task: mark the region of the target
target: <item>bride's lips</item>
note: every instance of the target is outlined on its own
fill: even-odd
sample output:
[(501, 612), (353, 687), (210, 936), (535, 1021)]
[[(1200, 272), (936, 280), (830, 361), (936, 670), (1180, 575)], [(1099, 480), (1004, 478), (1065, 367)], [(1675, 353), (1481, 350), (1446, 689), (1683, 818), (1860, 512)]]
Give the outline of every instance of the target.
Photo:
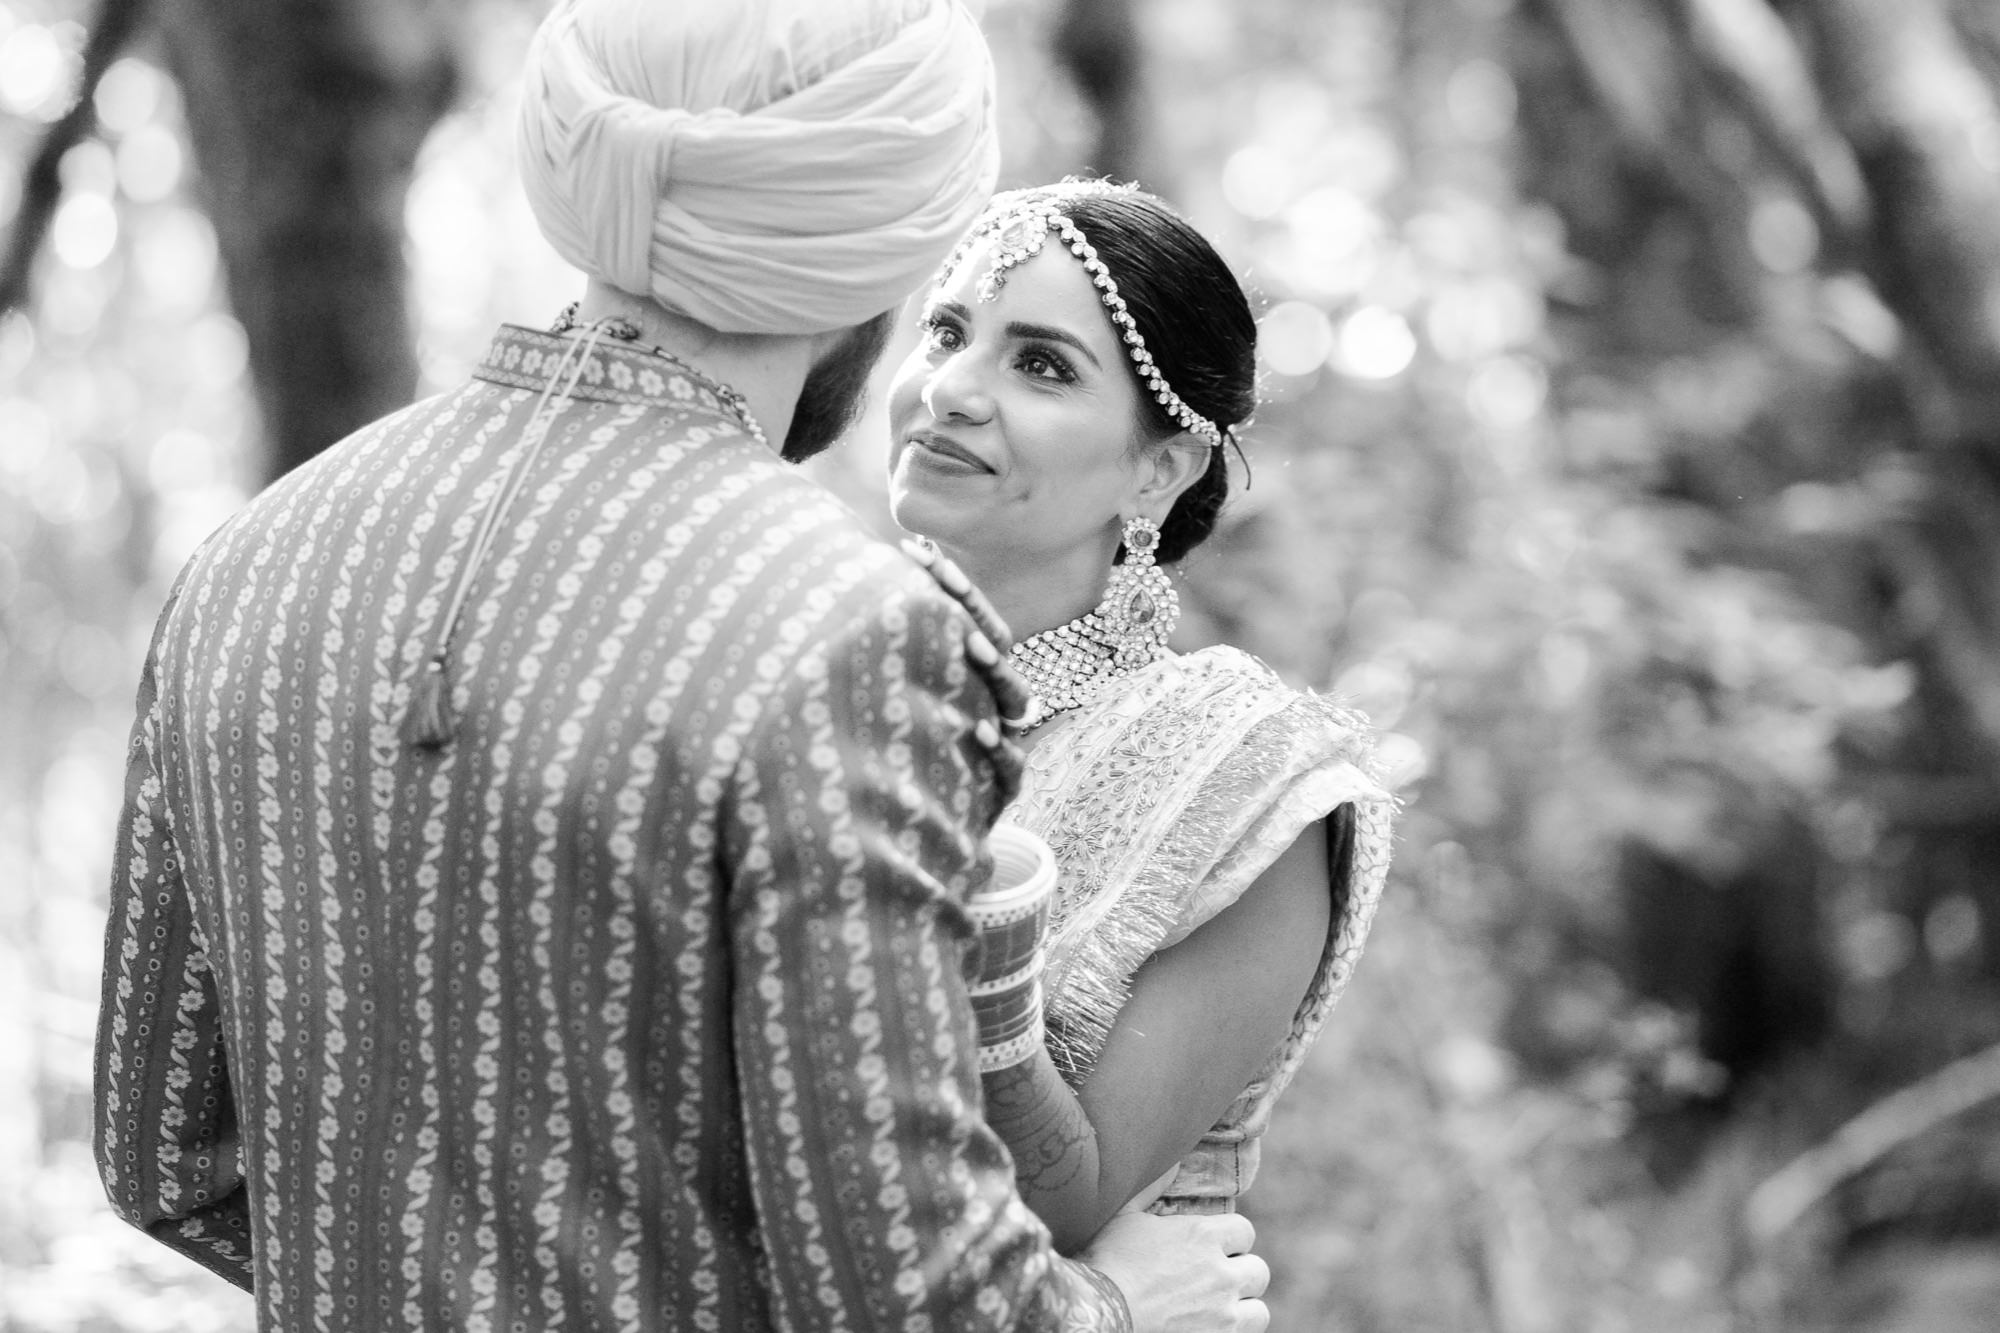
[(994, 469), (969, 450), (947, 437), (929, 431), (920, 431), (910, 436), (910, 441), (920, 452), (919, 456), (933, 465), (946, 462), (961, 468), (985, 474), (992, 474)]

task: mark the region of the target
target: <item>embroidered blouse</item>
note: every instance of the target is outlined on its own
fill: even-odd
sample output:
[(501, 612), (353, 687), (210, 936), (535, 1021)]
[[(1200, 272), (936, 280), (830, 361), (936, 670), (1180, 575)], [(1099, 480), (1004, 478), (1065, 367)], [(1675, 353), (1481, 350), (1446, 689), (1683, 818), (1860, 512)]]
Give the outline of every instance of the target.
[(1163, 1212), (1229, 1211), (1254, 1177), (1272, 1105), (1289, 1083), (1354, 970), (1382, 893), (1389, 856), (1393, 801), (1371, 773), (1371, 734), (1362, 716), (1318, 695), (1289, 689), (1266, 665), (1232, 647), (1161, 659), (1077, 710), (1054, 718), (1029, 756), (1021, 790), (1003, 816), (1048, 840), (1060, 870), (1044, 975), (1049, 1050), (1071, 1086), (1081, 1085), (1100, 1053), (1140, 965), (1154, 953), (1181, 941), (1239, 897), (1313, 821), (1331, 816), (1334, 910), (1320, 964), (1287, 1034), (1200, 1144), (1175, 1170), (1151, 1208)]

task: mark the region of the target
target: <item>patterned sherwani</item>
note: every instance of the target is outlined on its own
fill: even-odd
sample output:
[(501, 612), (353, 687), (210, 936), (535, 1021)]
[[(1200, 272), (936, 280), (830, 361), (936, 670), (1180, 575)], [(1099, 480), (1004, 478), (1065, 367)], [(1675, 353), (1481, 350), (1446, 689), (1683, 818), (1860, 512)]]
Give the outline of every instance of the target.
[(565, 341), (510, 327), (468, 385), (365, 429), (266, 492), (196, 554), (161, 619), (142, 683), (112, 894), (97, 1076), (99, 1161), (112, 1202), (133, 1223), (253, 1292), (267, 1330), (929, 1329), (1122, 1326), (1124, 1303), (1089, 1270), (1053, 1257), (980, 1113), (974, 1031), (959, 976), (965, 889), (984, 872), (982, 830), (1012, 792), (1012, 769), (973, 734), (993, 703), (963, 654), (969, 622), (911, 563), (867, 538), (846, 511), (750, 439), (716, 399), (660, 358), (617, 345), (593, 351), (474, 578), (452, 645), (453, 743), (427, 751), (402, 740), (405, 716), (487, 498), (512, 458)]

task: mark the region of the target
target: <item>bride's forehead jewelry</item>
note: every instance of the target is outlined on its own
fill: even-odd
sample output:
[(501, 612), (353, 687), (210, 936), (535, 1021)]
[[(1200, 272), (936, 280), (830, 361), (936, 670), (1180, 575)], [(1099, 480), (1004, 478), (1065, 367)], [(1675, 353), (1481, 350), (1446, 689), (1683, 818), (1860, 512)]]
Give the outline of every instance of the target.
[(990, 237), (993, 242), (992, 264), (977, 285), (977, 297), (984, 302), (996, 300), (1010, 270), (1041, 252), (1050, 234), (1056, 235), (1085, 268), (1142, 382), (1175, 425), (1215, 448), (1223, 445), (1223, 431), (1213, 422), (1193, 410), (1171, 389), (1148, 349), (1112, 274), (1079, 226), (1063, 210), (1069, 200), (1093, 194), (1117, 194), (1132, 189), (1099, 182), (1076, 182), (1003, 194), (948, 259), (940, 274), (940, 282), (956, 270), (975, 246)]

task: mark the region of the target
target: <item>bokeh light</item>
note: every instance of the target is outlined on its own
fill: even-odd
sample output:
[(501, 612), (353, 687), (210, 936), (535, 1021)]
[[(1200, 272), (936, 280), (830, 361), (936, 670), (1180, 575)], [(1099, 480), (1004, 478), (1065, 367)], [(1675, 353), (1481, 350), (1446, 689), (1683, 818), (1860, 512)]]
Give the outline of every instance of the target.
[(1328, 141), (1325, 177), (1366, 198), (1380, 198), (1405, 178), (1407, 167), (1404, 154), (1396, 136), (1385, 127), (1370, 121), (1349, 121)]
[(1273, 148), (1260, 144), (1250, 144), (1236, 151), (1225, 162), (1221, 175), (1221, 187), (1225, 198), (1231, 207), (1248, 218), (1261, 221), (1276, 216), (1291, 199), (1297, 177), (1294, 163)]
[(1491, 1100), (1507, 1087), (1512, 1077), (1512, 1061), (1500, 1047), (1470, 1032), (1452, 1032), (1427, 1052), (1426, 1062), (1437, 1085), (1461, 1105), (1477, 1105)]
[(1539, 417), (1547, 396), (1547, 374), (1539, 363), (1525, 356), (1496, 357), (1479, 366), (1468, 379), (1466, 389), (1467, 406), (1474, 419), (1491, 429), (1509, 430), (1526, 426)]
[(1901, 346), (1903, 337), (1901, 320), (1883, 301), (1866, 277), (1851, 272), (1828, 275), (1820, 281), (1817, 302), (1819, 315), (1827, 324), (1857, 347), (1878, 359), (1887, 360), (1895, 356)]
[(29, 481), (28, 500), (42, 520), (50, 525), (66, 527), (85, 523), (103, 514), (116, 500), (116, 491), (83, 454), (73, 448), (49, 452)]
[(1363, 712), (1378, 729), (1393, 729), (1401, 721), (1415, 694), (1416, 682), (1407, 665), (1393, 657), (1371, 657), (1358, 662), (1341, 673), (1333, 682), (1332, 693)]
[(1948, 967), (1975, 961), (1982, 942), (1982, 914), (1979, 904), (1970, 894), (1960, 892), (1944, 895), (1925, 916), (1922, 931), (1926, 952), (1938, 963)]
[(507, 84), (493, 96), (445, 117), (434, 129), (421, 152), (405, 209), (419, 368), (424, 386), (441, 388), (465, 376), (483, 352), (498, 322), (543, 324), (583, 290), (581, 276), (558, 257), (540, 233), (512, 165), (516, 88)]
[(1384, 786), (1393, 792), (1405, 793), (1429, 773), (1432, 763), (1427, 748), (1415, 737), (1401, 733), (1389, 732), (1380, 735), (1375, 752), (1376, 770)]
[(1410, 366), (1417, 352), (1417, 340), (1406, 319), (1396, 312), (1378, 306), (1365, 306), (1349, 315), (1340, 325), (1334, 347), (1335, 365), (1346, 374), (1361, 380), (1379, 381), (1394, 378)]
[(1505, 137), (1513, 129), (1517, 107), (1517, 91), (1512, 77), (1494, 61), (1482, 58), (1468, 61), (1457, 68), (1446, 83), (1445, 106), (1454, 126), (1463, 137), (1475, 143), (1489, 142)]
[(206, 216), (195, 209), (182, 207), (160, 211), (133, 237), (132, 252), (137, 275), (149, 296), (167, 314), (187, 314), (203, 308), (213, 293), (219, 254), (214, 231)]
[(24, 311), (11, 311), (0, 316), (0, 384), (10, 383), (18, 376), (34, 355), (38, 340), (30, 317)]
[(167, 495), (175, 495), (208, 487), (225, 473), (221, 451), (216, 441), (201, 432), (186, 428), (175, 428), (164, 433), (155, 441), (146, 457), (146, 472), (149, 483), (156, 490)]
[(1252, 118), (1261, 140), (1292, 161), (1296, 173), (1300, 156), (1324, 144), (1335, 126), (1335, 111), (1328, 87), (1321, 81), (1296, 77), (1277, 76), (1259, 83)]
[(1330, 299), (1360, 291), (1374, 275), (1380, 263), (1378, 250), (1386, 229), (1382, 216), (1354, 191), (1338, 186), (1323, 186), (1308, 193), (1283, 212), (1289, 234), (1292, 277), (1315, 293)]
[(7, 447), (0, 450), (0, 479), (6, 482), (9, 489), (18, 490), (35, 471), (52, 447), (53, 433), (48, 412), (39, 402), (29, 397), (17, 395), (0, 399), (0, 439), (6, 439)]
[(151, 203), (167, 199), (179, 185), (183, 167), (183, 155), (178, 135), (163, 125), (150, 124), (136, 128), (119, 143), (116, 152), (117, 181), (124, 194), (136, 202)]
[(1538, 295), (1510, 275), (1498, 273), (1440, 286), (1432, 295), (1424, 315), (1425, 336), (1438, 355), (1447, 361), (1468, 362), (1492, 356), (1526, 343), (1540, 332), (1543, 311)]
[(1804, 205), (1790, 195), (1773, 193), (1757, 200), (1751, 211), (1748, 225), (1751, 250), (1762, 264), (1774, 273), (1785, 274), (1799, 273), (1810, 267), (1818, 255), (1820, 244), (1818, 225)]
[(92, 269), (103, 263), (115, 248), (119, 233), (119, 219), (111, 200), (103, 194), (83, 192), (69, 194), (58, 208), (51, 226), (50, 245), (55, 257), (73, 269)]
[(1282, 375), (1306, 376), (1321, 368), (1333, 348), (1334, 334), (1332, 324), (1324, 310), (1312, 303), (1294, 300), (1275, 305), (1259, 322), (1258, 350), (1260, 357), (1269, 369)]
[(59, 642), (56, 663), (58, 675), (69, 688), (81, 697), (92, 700), (106, 698), (126, 683), (127, 656), (117, 638), (102, 626), (85, 622), (70, 625)]
[(465, 172), (451, 169), (449, 158), (441, 157), (436, 166), (419, 174), (410, 190), (405, 209), (406, 229), (414, 250), (413, 260), (426, 275), (427, 289), (437, 296), (453, 292), (479, 293), (492, 266), (488, 202)]
[(17, 28), (0, 41), (0, 106), (20, 116), (52, 120), (60, 111), (71, 73), (70, 64), (52, 28), (32, 23)]
[(93, 96), (93, 103), (100, 125), (113, 135), (128, 134), (147, 124), (160, 110), (168, 95), (169, 87), (166, 76), (153, 65), (141, 59), (129, 56), (118, 59), (108, 67)]
[(1908, 964), (1917, 951), (1917, 932), (1911, 921), (1899, 914), (1886, 911), (1869, 911), (1848, 922), (1838, 938), (1842, 955), (1851, 976), (1864, 982), (1881, 982), (1893, 976)]
[(210, 433), (179, 426), (161, 434), (145, 451), (141, 462), (147, 481), (160, 502), (153, 565), (160, 577), (171, 577), (193, 550), (249, 497), (239, 477), (240, 463), (233, 443), (222, 441)]
[(215, 312), (200, 318), (189, 331), (187, 341), (191, 376), (199, 384), (212, 388), (224, 388), (235, 384), (243, 377), (248, 361), (248, 340), (241, 323), (226, 314)]
[(100, 139), (85, 139), (66, 150), (59, 164), (59, 177), (65, 194), (82, 192), (110, 196), (116, 188), (117, 170), (112, 150)]
[(57, 263), (45, 268), (41, 282), (38, 319), (48, 347), (52, 350), (60, 346), (75, 347), (98, 331), (117, 287), (116, 276), (117, 265), (103, 264), (85, 270)]

